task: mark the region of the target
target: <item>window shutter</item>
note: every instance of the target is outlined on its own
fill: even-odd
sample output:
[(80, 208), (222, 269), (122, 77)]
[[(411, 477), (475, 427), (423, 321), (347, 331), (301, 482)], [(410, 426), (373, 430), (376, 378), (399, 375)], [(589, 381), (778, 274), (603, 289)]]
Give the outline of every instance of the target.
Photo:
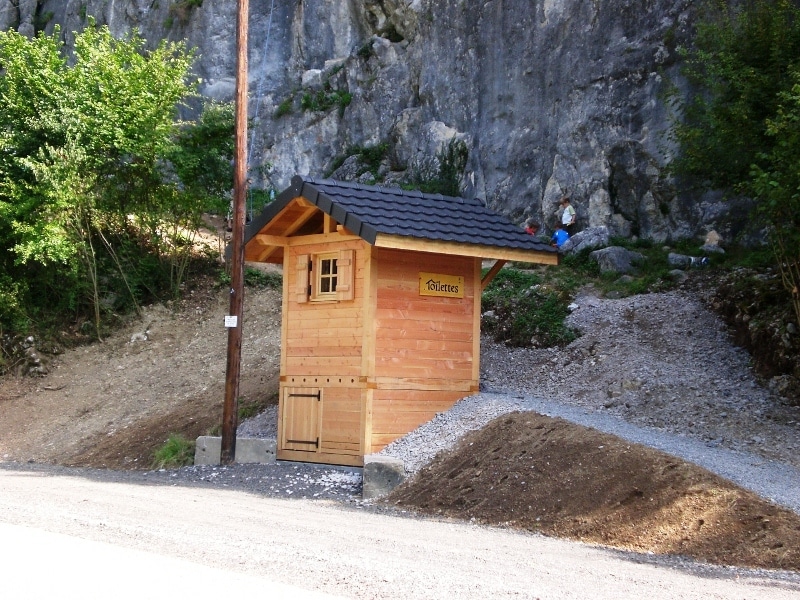
[(354, 250), (340, 250), (337, 260), (337, 300), (344, 301), (354, 299)]
[(310, 279), (309, 266), (310, 256), (306, 254), (297, 256), (296, 274), (297, 278), (296, 291), (296, 299), (298, 303), (306, 303), (309, 299), (309, 283)]

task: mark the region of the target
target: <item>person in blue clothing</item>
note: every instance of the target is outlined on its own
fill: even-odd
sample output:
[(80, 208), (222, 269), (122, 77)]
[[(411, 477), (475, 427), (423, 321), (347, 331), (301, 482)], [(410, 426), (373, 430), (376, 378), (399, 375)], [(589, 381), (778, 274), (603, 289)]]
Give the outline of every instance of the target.
[(569, 238), (569, 234), (561, 223), (557, 223), (555, 230), (551, 238), (551, 245), (558, 248), (562, 246)]

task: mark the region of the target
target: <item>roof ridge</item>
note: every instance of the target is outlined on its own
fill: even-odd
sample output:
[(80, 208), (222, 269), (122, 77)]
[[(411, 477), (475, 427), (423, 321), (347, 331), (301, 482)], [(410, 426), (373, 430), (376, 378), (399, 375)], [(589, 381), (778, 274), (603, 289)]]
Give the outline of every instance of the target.
[(327, 178), (317, 178), (310, 176), (304, 176), (300, 175), (301, 180), (305, 183), (313, 185), (321, 185), (337, 187), (345, 189), (358, 189), (413, 198), (429, 199), (459, 203), (477, 203), (484, 207), (486, 206), (485, 202), (479, 198), (466, 198), (462, 196), (450, 196), (439, 193), (425, 193), (418, 189), (410, 190), (406, 190), (398, 186), (382, 186), (363, 184), (356, 182), (345, 181)]

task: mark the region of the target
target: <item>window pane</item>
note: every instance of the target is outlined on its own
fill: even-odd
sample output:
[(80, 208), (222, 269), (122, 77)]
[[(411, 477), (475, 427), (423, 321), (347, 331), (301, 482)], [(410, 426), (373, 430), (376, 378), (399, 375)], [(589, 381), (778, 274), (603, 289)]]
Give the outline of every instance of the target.
[(327, 293), (331, 291), (330, 286), (330, 279), (325, 277), (323, 277), (320, 282), (321, 292), (322, 293)]
[(323, 259), (321, 262), (321, 274), (324, 275), (329, 275), (331, 272), (331, 259)]

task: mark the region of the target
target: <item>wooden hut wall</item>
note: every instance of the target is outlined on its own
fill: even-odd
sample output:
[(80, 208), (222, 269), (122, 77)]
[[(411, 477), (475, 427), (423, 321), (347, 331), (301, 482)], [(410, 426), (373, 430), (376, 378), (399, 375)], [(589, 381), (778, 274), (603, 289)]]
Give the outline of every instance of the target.
[[(357, 378), (361, 375), (364, 301), (364, 275), (365, 243), (359, 240), (335, 243), (318, 243), (289, 246), (284, 266), (285, 287), (284, 292), (282, 339), (283, 344), (281, 372), (283, 376), (323, 376)], [(341, 250), (354, 250), (353, 300), (320, 302), (311, 301), (299, 302), (297, 297), (301, 273), (296, 267), (299, 257), (308, 257)], [(341, 236), (331, 234), (334, 241)]]
[[(362, 352), (364, 329), (364, 267), (369, 255), (369, 246), (357, 237), (344, 241), (339, 233), (326, 236), (316, 236), (314, 243), (289, 245), (285, 250), (281, 369), (281, 411), (279, 417), (279, 458), (360, 466), (364, 452), (365, 405), (368, 394), (362, 373)], [(353, 296), (351, 300), (319, 302), (300, 299), (299, 288), (303, 275), (297, 264), (301, 258), (343, 250), (353, 250)], [(316, 446), (308, 443), (318, 439)], [(295, 444), (289, 440), (301, 440)], [(318, 400), (312, 396), (319, 393)]]
[[(393, 440), (405, 434), (434, 417), (436, 413), (448, 409), (458, 400), (478, 390), (479, 372), (480, 261), (474, 258), (384, 249), (372, 249), (377, 266), (376, 287), (373, 393), (370, 414), (368, 452), (376, 452)], [(464, 277), (464, 298), (420, 296), (419, 276), (422, 272)]]

